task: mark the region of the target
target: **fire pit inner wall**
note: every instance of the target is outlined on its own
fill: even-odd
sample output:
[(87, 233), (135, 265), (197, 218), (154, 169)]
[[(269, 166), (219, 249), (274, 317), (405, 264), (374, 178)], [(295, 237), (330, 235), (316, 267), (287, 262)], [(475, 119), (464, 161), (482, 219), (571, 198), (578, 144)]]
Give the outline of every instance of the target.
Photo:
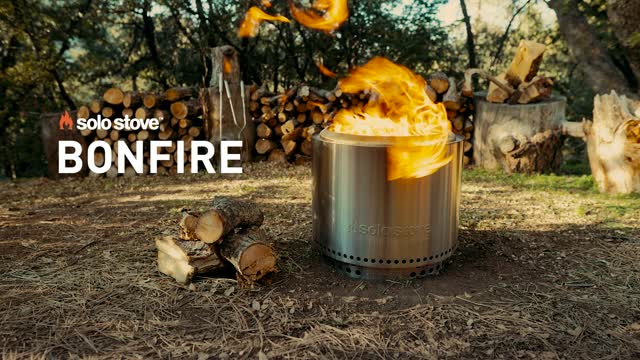
[(313, 237), (323, 254), (332, 259), (337, 268), (354, 277), (377, 279), (417, 277), (437, 273), (445, 260), (451, 256), (457, 246), (462, 162), (462, 137), (451, 137), (447, 146), (449, 154), (453, 155), (452, 161), (427, 177), (387, 181), (387, 147), (404, 140), (398, 137), (364, 136), (344, 134), (324, 130), (313, 139)]

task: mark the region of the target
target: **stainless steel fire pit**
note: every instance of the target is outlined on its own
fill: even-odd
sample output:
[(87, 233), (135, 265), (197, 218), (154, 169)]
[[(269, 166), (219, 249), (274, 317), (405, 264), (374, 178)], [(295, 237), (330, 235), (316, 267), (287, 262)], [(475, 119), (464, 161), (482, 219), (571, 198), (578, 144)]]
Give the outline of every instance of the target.
[(462, 137), (451, 136), (448, 146), (453, 160), (433, 174), (422, 178), (387, 181), (386, 148), (403, 139), (395, 137), (349, 135), (325, 130), (314, 138), (313, 159), (313, 237), (323, 253), (350, 276), (373, 279), (418, 277), (438, 273), (444, 261), (450, 257), (457, 246), (462, 158)]

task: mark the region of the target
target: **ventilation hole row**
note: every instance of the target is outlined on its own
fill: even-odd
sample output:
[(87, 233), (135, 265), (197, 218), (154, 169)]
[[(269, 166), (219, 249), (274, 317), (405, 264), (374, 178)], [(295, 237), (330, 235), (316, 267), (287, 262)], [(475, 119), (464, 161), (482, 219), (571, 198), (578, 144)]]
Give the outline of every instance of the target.
[[(411, 272), (410, 275), (411, 278), (424, 276), (429, 275), (437, 274), (442, 268), (442, 264), (436, 264), (436, 265), (421, 269), (419, 272)], [(357, 269), (353, 269), (347, 265), (338, 264), (337, 266), (339, 270), (344, 271), (348, 274), (358, 276), (362, 276), (361, 270)]]
[(329, 254), (337, 255), (338, 257), (342, 257), (345, 259), (355, 260), (361, 262), (375, 264), (375, 263), (384, 264), (407, 264), (407, 263), (411, 264), (416, 263), (425, 262), (438, 259), (447, 255), (451, 254), (454, 250), (453, 248), (447, 249), (446, 251), (427, 257), (412, 259), (373, 259), (357, 257), (350, 255), (341, 253), (327, 247), (322, 248)]

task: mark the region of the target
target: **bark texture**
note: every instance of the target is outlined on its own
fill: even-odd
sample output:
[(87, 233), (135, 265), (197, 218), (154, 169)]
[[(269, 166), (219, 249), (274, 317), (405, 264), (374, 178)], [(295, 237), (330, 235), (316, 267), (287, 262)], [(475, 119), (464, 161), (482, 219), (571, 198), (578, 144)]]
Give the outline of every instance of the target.
[(565, 117), (566, 100), (562, 98), (554, 98), (539, 103), (523, 105), (497, 104), (488, 102), (482, 97), (476, 97), (476, 112), (474, 140), (474, 159), (479, 166), (488, 169), (501, 169), (508, 173), (519, 172), (525, 173), (552, 172), (557, 170), (561, 162), (562, 156), (560, 151), (563, 143), (562, 127)]
[(640, 0), (609, 0), (607, 3), (607, 14), (612, 27), (617, 38), (626, 51), (626, 55), (635, 78), (637, 87), (640, 80)]
[(586, 80), (595, 93), (608, 93), (613, 90), (629, 93), (633, 92), (627, 80), (623, 74), (616, 66), (609, 55), (606, 47), (598, 38), (594, 28), (588, 22), (578, 8), (579, 0), (551, 0), (547, 2), (548, 6), (554, 10), (557, 16), (561, 33), (565, 39), (573, 55), (579, 63), (586, 76)]

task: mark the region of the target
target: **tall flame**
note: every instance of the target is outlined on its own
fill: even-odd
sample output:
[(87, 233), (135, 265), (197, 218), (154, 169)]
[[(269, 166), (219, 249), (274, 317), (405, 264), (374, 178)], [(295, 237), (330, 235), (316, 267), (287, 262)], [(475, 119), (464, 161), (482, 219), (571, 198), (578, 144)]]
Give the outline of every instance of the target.
[(312, 4), (310, 9), (302, 9), (290, 2), (290, 10), (292, 17), (301, 24), (309, 28), (323, 31), (329, 33), (335, 30), (343, 24), (347, 19), (349, 15), (347, 0), (315, 0)]
[(240, 26), (238, 35), (241, 37), (255, 37), (258, 33), (261, 22), (266, 21), (276, 21), (288, 23), (291, 21), (287, 18), (279, 15), (277, 16), (273, 16), (266, 13), (262, 10), (255, 6), (250, 8), (247, 12), (243, 21)]
[(346, 93), (368, 92), (372, 94), (370, 101), (360, 109), (343, 109), (336, 114), (330, 130), (341, 133), (370, 136), (384, 136), (407, 137), (387, 149), (388, 170), (387, 175), (388, 180), (423, 177), (432, 174), (452, 160), (451, 156), (447, 154), (447, 146), (451, 125), (447, 118), (446, 110), (443, 104), (436, 104), (431, 101), (425, 90), (427, 84), (424, 79), (407, 68), (396, 64), (382, 57), (376, 57), (361, 67), (357, 68), (346, 78), (339, 81), (339, 88)]
[(67, 110), (60, 118), (59, 123), (59, 128), (60, 130), (64, 130), (66, 126), (69, 129), (73, 129), (73, 121), (70, 116)]

